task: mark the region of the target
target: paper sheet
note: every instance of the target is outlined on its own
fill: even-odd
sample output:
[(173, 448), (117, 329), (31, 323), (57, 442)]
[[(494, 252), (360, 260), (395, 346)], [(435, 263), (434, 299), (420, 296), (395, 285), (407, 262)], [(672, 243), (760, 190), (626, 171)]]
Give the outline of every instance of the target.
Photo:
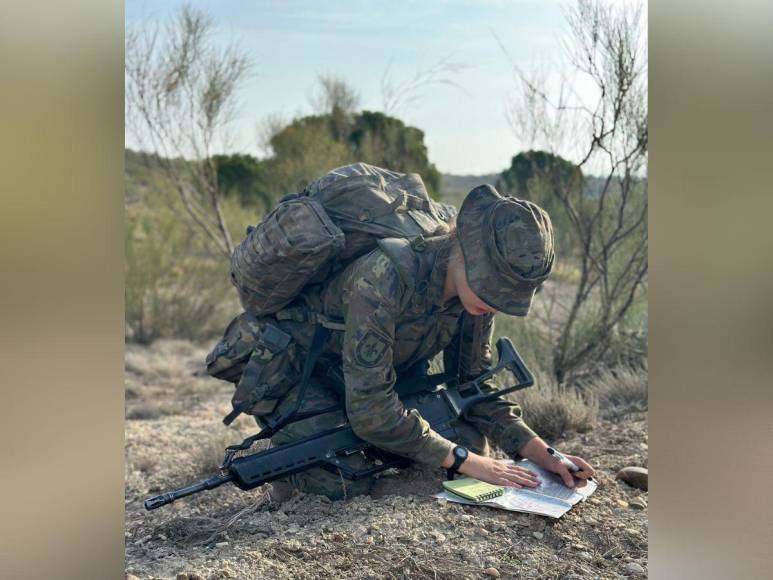
[[(445, 491), (438, 493), (434, 497), (468, 505), (483, 505), (495, 508), (548, 516), (555, 518), (559, 518), (571, 509), (577, 503), (586, 499), (595, 492), (597, 485), (595, 481), (587, 481), (583, 487), (572, 489), (566, 487), (557, 475), (546, 471), (537, 465), (527, 460), (523, 460), (517, 465), (535, 472), (542, 483), (534, 489), (506, 487), (504, 495), (485, 502), (472, 502)], [(513, 460), (503, 462), (513, 464)]]

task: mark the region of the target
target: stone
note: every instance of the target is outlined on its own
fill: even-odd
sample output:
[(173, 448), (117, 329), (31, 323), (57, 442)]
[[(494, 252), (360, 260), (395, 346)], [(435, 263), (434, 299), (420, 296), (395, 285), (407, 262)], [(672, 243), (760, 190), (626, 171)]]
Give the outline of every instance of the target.
[(641, 510), (645, 509), (647, 508), (647, 504), (643, 499), (639, 498), (633, 498), (628, 502), (630, 507), (634, 509)]
[(500, 573), (496, 568), (492, 567), (491, 567), (484, 569), (484, 573), (488, 576), (498, 578), (502, 575)]
[(532, 533), (532, 535), (533, 537), (538, 540), (542, 540), (544, 538), (544, 534), (541, 532), (536, 531)]
[(478, 531), (479, 535), (486, 536), (488, 536), (490, 532), (484, 528), (482, 526)]
[(618, 471), (616, 477), (625, 483), (639, 489), (646, 491), (648, 490), (648, 469), (642, 467), (632, 466), (628, 466)]
[(229, 542), (225, 541), (221, 542), (217, 542), (215, 545), (215, 547), (220, 548), (227, 547), (229, 544)]
[(345, 539), (344, 535), (337, 533), (333, 535), (333, 541), (338, 543), (342, 543), (346, 540)]
[(628, 502), (621, 500), (617, 499), (616, 502), (617, 506), (621, 508), (628, 508), (629, 506)]
[(629, 562), (624, 568), (624, 575), (641, 575), (645, 574), (644, 568), (639, 564), (635, 562)]
[(586, 552), (580, 552), (577, 557), (584, 561), (589, 562), (593, 561), (593, 557), (590, 553)]
[(138, 577), (132, 574), (126, 573), (125, 576), (125, 580), (140, 580)]
[(373, 536), (367, 536), (365, 543), (369, 545), (373, 545), (375, 542)]

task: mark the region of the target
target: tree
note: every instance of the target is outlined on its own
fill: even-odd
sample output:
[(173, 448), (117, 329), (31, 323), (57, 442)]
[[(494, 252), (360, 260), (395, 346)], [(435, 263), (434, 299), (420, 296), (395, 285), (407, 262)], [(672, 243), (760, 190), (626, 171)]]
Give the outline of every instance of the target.
[[(513, 156), (510, 167), (502, 173), (496, 184), (497, 190), (535, 202), (546, 210), (552, 218), (558, 258), (571, 258), (574, 252), (574, 241), (571, 230), (572, 225), (560, 200), (552, 184), (557, 181), (564, 188), (574, 187), (583, 188), (584, 177), (580, 168), (562, 157), (543, 151), (529, 151)], [(551, 177), (545, 179), (546, 175)]]
[(263, 182), (265, 171), (263, 162), (248, 154), (232, 154), (230, 155), (215, 155), (213, 160), (217, 168), (217, 178), (220, 191), (227, 195), (237, 195), (244, 206), (259, 204), (265, 209), (269, 209), (273, 201), (265, 192)]
[[(152, 27), (126, 32), (125, 101), (127, 128), (136, 138), (144, 151), (151, 155), (174, 188), (189, 218), (205, 235), (212, 250), (226, 256), (232, 253), (233, 245), (220, 203), (222, 193), (218, 178), (217, 158), (214, 154), (215, 148), (228, 146), (228, 130), (236, 114), (236, 99), (239, 88), (249, 72), (249, 61), (235, 45), (219, 50), (212, 39), (213, 23), (207, 16), (185, 5), (164, 28)], [(189, 163), (180, 163), (180, 159), (190, 159)]]
[[(515, 69), (518, 90), (511, 104), (509, 117), (516, 136), (551, 153), (575, 160), (579, 171), (568, 179), (533, 157), (529, 160), (533, 174), (547, 183), (566, 214), (577, 249), (579, 280), (558, 334), (553, 355), (553, 371), (560, 382), (570, 381), (578, 371), (602, 359), (612, 343), (616, 331), (647, 282), (647, 186), (646, 175), (648, 147), (646, 34), (641, 20), (641, 7), (628, 4), (610, 4), (597, 0), (580, 0), (566, 13), (569, 30), (564, 46), (568, 63), (578, 84), (571, 84), (565, 77), (552, 86), (541, 76)], [(582, 173), (603, 174), (599, 189), (590, 196), (581, 185)], [(583, 98), (575, 88), (584, 85), (593, 87), (592, 98)]]
[(300, 191), (312, 181), (333, 168), (360, 161), (402, 172), (414, 172), (421, 175), (430, 194), (436, 197), (439, 193), (441, 174), (429, 161), (423, 132), (416, 128), (407, 126), (400, 120), (378, 112), (364, 111), (358, 112), (354, 109), (357, 105), (356, 91), (339, 78), (322, 76), (318, 80), (320, 85), (316, 94), (316, 114), (298, 118), (287, 124), (278, 123), (275, 117), (264, 125), (262, 133), (271, 156), (261, 162), (261, 186), (266, 197), (274, 199), (288, 192)]

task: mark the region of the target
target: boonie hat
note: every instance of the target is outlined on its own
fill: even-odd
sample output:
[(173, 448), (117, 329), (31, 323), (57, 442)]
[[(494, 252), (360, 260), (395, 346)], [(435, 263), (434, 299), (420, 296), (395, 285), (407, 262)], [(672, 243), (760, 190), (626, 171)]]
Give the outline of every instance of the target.
[(532, 202), (511, 197), (503, 197), (490, 185), (481, 185), (470, 192), (465, 199), (457, 218), (457, 235), (463, 253), (468, 284), (475, 294), (491, 307), (510, 315), (527, 316), (535, 292), (552, 271), (554, 259), (554, 244), (552, 223), (547, 212)]

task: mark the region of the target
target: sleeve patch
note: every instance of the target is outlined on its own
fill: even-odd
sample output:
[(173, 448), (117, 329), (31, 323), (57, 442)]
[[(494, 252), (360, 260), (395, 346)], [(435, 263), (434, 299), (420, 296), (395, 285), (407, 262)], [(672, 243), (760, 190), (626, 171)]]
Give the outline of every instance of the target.
[(362, 340), (358, 342), (354, 352), (354, 356), (357, 363), (362, 366), (368, 368), (372, 368), (378, 366), (389, 346), (388, 341), (383, 337), (371, 330), (368, 330)]

